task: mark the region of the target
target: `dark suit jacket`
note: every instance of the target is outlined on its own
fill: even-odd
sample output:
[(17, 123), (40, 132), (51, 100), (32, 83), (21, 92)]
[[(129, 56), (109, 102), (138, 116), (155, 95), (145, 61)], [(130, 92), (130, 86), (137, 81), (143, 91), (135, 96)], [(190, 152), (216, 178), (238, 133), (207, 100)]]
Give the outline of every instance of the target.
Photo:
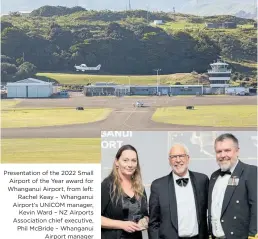
[[(177, 207), (173, 175), (171, 172), (169, 175), (156, 180), (152, 183), (151, 188), (151, 192), (149, 204), (149, 212), (150, 216), (148, 233), (149, 235), (149, 239), (178, 239), (178, 226)], [(207, 176), (203, 174), (189, 171), (189, 173), (193, 188), (196, 206), (196, 210), (199, 230), (199, 238), (201, 239), (208, 238), (207, 219), (208, 193), (209, 180)]]
[[(110, 193), (112, 190), (112, 185), (113, 181), (111, 176), (110, 178), (110, 176), (103, 180), (103, 181), (101, 185), (101, 216), (102, 216), (115, 220), (124, 220), (124, 217), (122, 203), (120, 199), (116, 205), (116, 202), (111, 201)], [(114, 229), (106, 229), (102, 228), (101, 231), (101, 238), (104, 239), (120, 239), (121, 233), (122, 235), (122, 230)], [(144, 216), (148, 216), (147, 200), (147, 196), (144, 190), (144, 197), (141, 198), (141, 210)]]
[[(228, 185), (225, 193), (222, 207), (221, 218), (221, 222), (223, 230), (227, 239), (247, 239), (248, 235), (253, 236), (257, 233), (257, 166), (249, 165), (239, 161), (231, 177), (235, 176), (239, 178), (239, 182), (237, 186), (232, 186)], [(220, 170), (216, 170), (211, 176), (209, 188), (209, 205), (208, 203), (209, 223), (210, 232), (212, 235), (211, 218), (211, 214), (212, 192), (216, 181), (219, 176)]]

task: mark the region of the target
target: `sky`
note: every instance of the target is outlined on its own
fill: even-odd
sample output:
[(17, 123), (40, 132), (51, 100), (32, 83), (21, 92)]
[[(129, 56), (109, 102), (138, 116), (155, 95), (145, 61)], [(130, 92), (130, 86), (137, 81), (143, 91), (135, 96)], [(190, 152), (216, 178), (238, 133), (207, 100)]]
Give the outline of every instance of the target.
[(69, 7), (75, 6), (76, 5), (81, 6), (87, 9), (99, 10), (103, 10), (105, 9), (118, 11), (125, 10), (129, 8), (129, 1), (130, 1), (131, 9), (143, 9), (153, 11), (172, 11), (175, 6), (176, 12), (188, 13), (200, 15), (227, 14), (232, 14), (236, 13), (240, 11), (253, 12), (255, 11), (256, 1), (254, 0), (187, 0), (122, 0), (116, 1), (118, 0), (39, 0), (35, 1), (31, 0), (1, 0), (1, 14), (6, 14), (12, 11), (31, 11), (45, 5), (52, 5), (56, 6), (59, 5)]

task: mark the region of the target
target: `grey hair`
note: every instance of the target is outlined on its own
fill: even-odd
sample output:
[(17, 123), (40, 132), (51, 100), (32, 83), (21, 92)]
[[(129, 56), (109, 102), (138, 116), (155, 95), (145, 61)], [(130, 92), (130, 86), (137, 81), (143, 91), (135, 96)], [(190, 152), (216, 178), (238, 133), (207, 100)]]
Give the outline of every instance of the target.
[(174, 148), (175, 146), (179, 146), (183, 148), (186, 154), (189, 155), (189, 150), (185, 144), (181, 143), (174, 143), (171, 147), (170, 149)]
[(221, 142), (227, 139), (231, 139), (233, 141), (237, 148), (239, 148), (239, 144), (238, 140), (233, 134), (229, 133), (225, 133), (223, 134), (222, 134), (215, 139), (214, 147), (215, 145), (216, 147), (217, 142)]

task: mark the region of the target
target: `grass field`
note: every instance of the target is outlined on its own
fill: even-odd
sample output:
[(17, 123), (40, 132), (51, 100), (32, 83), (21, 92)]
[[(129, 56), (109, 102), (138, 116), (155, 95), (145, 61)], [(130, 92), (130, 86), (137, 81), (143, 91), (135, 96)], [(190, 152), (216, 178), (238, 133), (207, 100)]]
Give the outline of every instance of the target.
[(185, 125), (207, 126), (226, 127), (255, 127), (257, 124), (257, 107), (254, 105), (243, 105), (239, 106), (227, 105), (214, 105), (213, 107), (209, 106), (196, 106), (194, 110), (186, 110), (185, 107), (180, 106), (174, 107), (166, 107), (157, 109), (152, 118), (153, 121), (161, 122), (165, 123)]
[(183, 21), (170, 22), (163, 24), (165, 25), (160, 25), (158, 26), (166, 31), (178, 29), (182, 30), (183, 29), (202, 29), (206, 26), (205, 25), (204, 23), (190, 23), (182, 20)]
[(64, 125), (86, 123), (93, 122), (102, 120), (106, 118), (111, 113), (112, 109), (85, 109), (82, 111), (78, 111), (74, 109), (60, 108), (48, 108), (46, 109), (9, 109), (2, 111), (2, 116), (1, 127), (4, 128), (29, 127), (53, 126), (60, 125)]
[(257, 64), (256, 62), (248, 61), (250, 62), (245, 61), (239, 62), (233, 61), (229, 59), (226, 59), (226, 62), (233, 64), (237, 64), (241, 66), (246, 67), (253, 68), (253, 70), (257, 69)]
[[(169, 32), (171, 31), (184, 30), (194, 30), (198, 29), (211, 32), (211, 31), (220, 32), (234, 33), (238, 31), (238, 30), (247, 29), (254, 29), (253, 25), (248, 24), (242, 25), (237, 25), (237, 28), (230, 29), (226, 28), (219, 28), (215, 29), (211, 28), (207, 28), (205, 23), (193, 23), (189, 22), (184, 19), (181, 19), (181, 20), (170, 22), (168, 22), (162, 25), (159, 25), (157, 26)], [(152, 26), (155, 26), (153, 23)]]
[(101, 156), (101, 152), (100, 139), (92, 138), (59, 138), (57, 139), (2, 139), (1, 158), (1, 163), (100, 163)]
[(1, 110), (3, 110), (7, 109), (12, 108), (18, 104), (19, 102), (20, 104), (20, 100), (1, 100)]
[[(142, 85), (157, 85), (157, 75), (146, 75), (136, 76), (134, 75), (130, 76), (122, 75), (92, 75), (77, 73), (72, 74), (52, 73), (38, 73), (37, 76), (52, 79), (57, 81), (61, 84), (83, 84), (99, 82), (105, 82), (121, 84)], [(178, 74), (164, 75), (159, 75), (160, 84), (174, 84), (179, 81), (181, 84), (198, 84), (198, 75), (194, 75), (190, 73), (176, 73)]]

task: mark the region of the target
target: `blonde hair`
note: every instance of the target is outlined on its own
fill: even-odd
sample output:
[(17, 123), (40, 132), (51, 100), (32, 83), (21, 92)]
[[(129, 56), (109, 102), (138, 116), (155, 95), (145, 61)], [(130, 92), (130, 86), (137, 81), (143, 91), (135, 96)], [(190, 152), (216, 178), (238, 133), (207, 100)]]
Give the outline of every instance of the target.
[(142, 182), (141, 171), (138, 156), (137, 150), (132, 146), (130, 145), (123, 145), (118, 151), (116, 155), (115, 161), (114, 161), (112, 170), (110, 174), (112, 178), (112, 185), (110, 194), (111, 198), (112, 203), (113, 202), (115, 201), (117, 205), (118, 199), (122, 199), (124, 192), (121, 185), (121, 180), (120, 176), (118, 172), (118, 169), (116, 165), (116, 161), (119, 160), (124, 150), (131, 150), (135, 152), (137, 156), (137, 166), (134, 173), (131, 178), (132, 184), (132, 188), (134, 192), (136, 199), (140, 200), (139, 199), (144, 196), (144, 187)]

